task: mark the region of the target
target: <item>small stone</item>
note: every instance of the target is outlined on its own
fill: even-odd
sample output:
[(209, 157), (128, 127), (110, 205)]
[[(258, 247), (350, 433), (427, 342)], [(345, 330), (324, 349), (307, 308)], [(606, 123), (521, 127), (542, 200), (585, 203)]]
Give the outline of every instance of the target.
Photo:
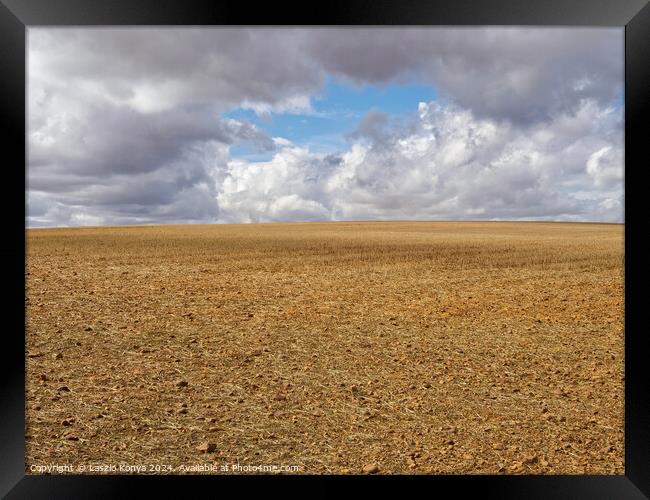
[(90, 326), (88, 326), (83, 330), (87, 332), (89, 331), (91, 331), (94, 329)]
[(379, 472), (380, 470), (378, 466), (370, 464), (363, 467), (363, 472), (367, 474), (375, 474)]
[(206, 441), (199, 444), (196, 448), (196, 450), (202, 453), (211, 453), (215, 451), (216, 451), (216, 444), (212, 443)]
[(73, 424), (74, 420), (75, 419), (69, 418), (62, 421), (62, 423), (63, 426), (71, 426)]
[(508, 469), (513, 472), (518, 472), (522, 470), (523, 470), (523, 463), (518, 461), (516, 462), (514, 462)]
[(79, 441), (79, 437), (73, 434), (68, 434), (66, 437), (67, 440), (74, 441)]
[(278, 393), (274, 398), (274, 400), (279, 401), (286, 401), (287, 399), (287, 398), (284, 394), (280, 393)]
[(70, 392), (70, 389), (66, 386), (62, 386), (58, 388), (57, 391), (62, 392)]
[(189, 385), (187, 381), (185, 380), (179, 380), (178, 382), (177, 380), (176, 386), (180, 388), (185, 387), (186, 387)]

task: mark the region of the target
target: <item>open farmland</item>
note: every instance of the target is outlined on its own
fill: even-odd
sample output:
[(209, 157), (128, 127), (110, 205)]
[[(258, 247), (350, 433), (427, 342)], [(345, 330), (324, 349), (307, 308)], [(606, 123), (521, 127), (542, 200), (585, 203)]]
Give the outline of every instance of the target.
[(190, 464), (297, 465), (302, 473), (387, 473), (622, 474), (624, 470), (624, 366), (623, 225), (535, 223), (372, 222), (35, 229), (27, 230), (27, 465), (58, 464)]

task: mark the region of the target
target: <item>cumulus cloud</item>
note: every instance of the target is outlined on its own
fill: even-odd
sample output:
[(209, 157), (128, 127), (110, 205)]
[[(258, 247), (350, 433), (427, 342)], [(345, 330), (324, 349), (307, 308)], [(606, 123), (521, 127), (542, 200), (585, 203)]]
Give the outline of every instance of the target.
[(337, 167), (337, 163), (332, 161), (332, 157), (311, 154), (308, 149), (290, 146), (283, 147), (269, 162), (258, 162), (232, 161), (227, 165), (226, 176), (221, 184), (217, 197), (222, 219), (227, 222), (265, 222), (289, 220), (327, 220), (331, 218), (327, 204), (325, 187), (328, 180)]
[[(235, 222), (391, 218), (533, 218), (622, 221), (623, 148), (621, 99), (623, 80), (623, 35), (620, 29), (570, 28), (367, 28), (272, 29), (128, 28), (73, 29), (29, 28), (28, 35), (28, 221), (29, 225), (68, 225), (176, 222)], [(247, 108), (264, 117), (274, 113), (314, 114), (311, 98), (319, 93), (328, 77), (340, 78), (352, 85), (383, 85), (415, 82), (434, 86), (439, 101), (423, 103), (409, 115), (396, 117), (379, 110), (370, 110), (353, 130), (340, 130), (349, 143), (347, 149), (323, 156), (281, 137), (272, 137), (248, 121), (223, 118), (227, 110)], [(242, 143), (273, 156), (266, 162), (252, 162), (231, 157), (231, 147)]]
[(612, 145), (607, 145), (591, 154), (586, 164), (587, 173), (592, 177), (596, 186), (601, 187), (614, 187), (618, 185), (622, 179), (623, 169), (621, 168), (623, 163), (623, 155), (620, 146), (614, 149)]
[(602, 135), (601, 129), (620, 128), (620, 110), (598, 108), (593, 101), (585, 100), (575, 115), (560, 115), (550, 122), (523, 130), (512, 125), (475, 117), (471, 111), (434, 102), (420, 104), (419, 111), (409, 126), (385, 131), (380, 128), (388, 126), (385, 118), (372, 112), (359, 124), (360, 132), (368, 141), (355, 143), (334, 162), (307, 150), (293, 147), (282, 148), (269, 162), (257, 163), (234, 161), (229, 163), (228, 174), (217, 197), (222, 211), (227, 211), (229, 221), (317, 220), (384, 219), (534, 219), (589, 220), (596, 213), (599, 220), (622, 221), (621, 201), (616, 194), (623, 168), (622, 157), (610, 152), (620, 151), (623, 137)]

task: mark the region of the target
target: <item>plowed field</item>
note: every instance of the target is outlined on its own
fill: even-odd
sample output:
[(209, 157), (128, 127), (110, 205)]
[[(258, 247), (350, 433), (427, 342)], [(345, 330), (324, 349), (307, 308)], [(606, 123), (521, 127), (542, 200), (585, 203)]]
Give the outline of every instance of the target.
[(624, 470), (624, 254), (622, 225), (554, 223), (373, 222), (33, 229), (27, 231), (26, 359), (27, 379), (27, 471), (47, 464), (68, 464), (86, 473), (111, 472), (109, 465), (147, 466), (141, 473), (186, 473), (193, 464), (297, 466), (297, 473), (379, 473), (622, 474)]

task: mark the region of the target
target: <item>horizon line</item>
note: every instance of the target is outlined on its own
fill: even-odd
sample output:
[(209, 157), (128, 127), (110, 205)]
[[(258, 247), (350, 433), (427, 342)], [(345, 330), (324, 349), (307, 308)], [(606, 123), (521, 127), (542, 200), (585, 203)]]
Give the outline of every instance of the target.
[(587, 221), (545, 220), (455, 220), (443, 219), (439, 220), (421, 219), (371, 219), (367, 220), (359, 219), (361, 220), (291, 221), (246, 222), (233, 223), (209, 222), (191, 223), (193, 222), (178, 223), (153, 223), (110, 225), (53, 226), (25, 226), (25, 230), (70, 229), (126, 228), (149, 227), (182, 226), (244, 226), (267, 225), (298, 224), (308, 224), (367, 223), (491, 223), (556, 224), (590, 224), (625, 225), (625, 222)]

